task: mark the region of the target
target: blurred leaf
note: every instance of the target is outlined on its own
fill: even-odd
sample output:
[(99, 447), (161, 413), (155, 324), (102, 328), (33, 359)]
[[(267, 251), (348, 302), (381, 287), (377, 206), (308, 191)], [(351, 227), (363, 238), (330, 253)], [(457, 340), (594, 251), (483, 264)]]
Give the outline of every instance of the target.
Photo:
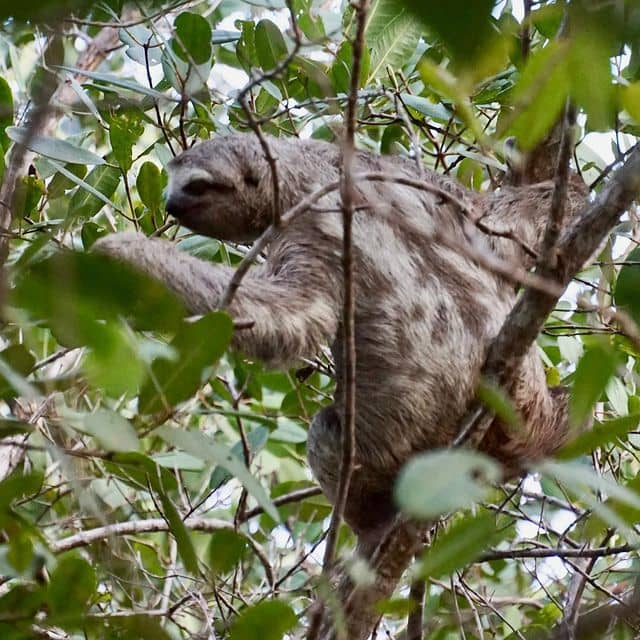
[(577, 366), (572, 387), (569, 408), (570, 421), (573, 425), (578, 426), (583, 425), (590, 415), (594, 405), (600, 398), (609, 380), (615, 371), (617, 360), (615, 353), (610, 349), (599, 343), (586, 349)]
[(6, 523), (10, 507), (13, 501), (18, 500), (30, 495), (37, 493), (41, 488), (43, 481), (43, 474), (39, 472), (34, 472), (26, 474), (19, 472), (14, 472), (0, 482), (0, 526), (4, 526)]
[(508, 425), (517, 429), (522, 428), (522, 419), (510, 398), (501, 387), (489, 380), (482, 378), (479, 383), (476, 392), (477, 398), (503, 422)]
[(103, 158), (87, 150), (76, 146), (66, 141), (44, 136), (30, 136), (26, 128), (12, 127), (6, 127), (5, 134), (13, 141), (20, 144), (26, 144), (27, 148), (40, 155), (67, 163), (98, 165), (104, 165), (105, 161)]
[(264, 489), (249, 471), (241, 460), (232, 454), (230, 449), (197, 431), (184, 431), (163, 426), (155, 432), (168, 443), (185, 451), (191, 455), (212, 464), (221, 466), (240, 481), (245, 488), (275, 521), (279, 521), (279, 516), (277, 510)]
[(115, 453), (110, 459), (103, 462), (108, 472), (114, 475), (136, 489), (147, 489), (150, 485), (163, 492), (172, 492), (178, 490), (178, 484), (174, 474), (161, 466), (146, 455), (129, 451), (125, 453)]
[(640, 421), (640, 415), (638, 413), (603, 422), (595, 422), (593, 428), (579, 435), (573, 440), (563, 447), (556, 455), (557, 458), (564, 459), (568, 459), (573, 458), (590, 453), (596, 449), (605, 445), (614, 443), (619, 439), (625, 439), (629, 432), (636, 429)]
[(588, 118), (589, 129), (600, 131), (606, 130), (614, 125), (616, 112), (610, 60), (611, 52), (611, 42), (606, 33), (606, 27), (598, 28), (581, 28), (572, 36), (571, 51), (568, 62), (572, 96), (578, 106), (582, 106), (586, 111)]
[(510, 97), (514, 112), (508, 119), (509, 125), (504, 135), (515, 136), (522, 150), (529, 150), (542, 140), (557, 120), (564, 106), (570, 87), (570, 74), (568, 60), (569, 48), (566, 42), (554, 42), (534, 52), (528, 59), (524, 69)]
[(2, 150), (6, 151), (8, 148), (10, 140), (7, 134), (6, 129), (12, 125), (13, 121), (13, 115), (14, 107), (11, 89), (7, 81), (2, 77), (0, 77), (0, 155), (3, 155)]
[(163, 516), (167, 520), (171, 532), (176, 542), (178, 552), (187, 571), (195, 575), (199, 574), (198, 560), (190, 533), (184, 523), (182, 518), (171, 500), (164, 490), (155, 483), (154, 490), (159, 496), (162, 506)]
[(277, 421), (277, 427), (269, 436), (271, 440), (276, 440), (295, 444), (305, 442), (307, 438), (307, 431), (296, 422), (286, 417), (279, 417)]
[(453, 523), (446, 531), (438, 533), (437, 537), (420, 560), (417, 571), (421, 579), (434, 578), (452, 574), (456, 569), (461, 569), (473, 561), (499, 538), (494, 515), (489, 513), (482, 513), (475, 516), (467, 516)]
[(84, 417), (83, 426), (85, 432), (96, 438), (107, 451), (126, 451), (137, 450), (140, 445), (137, 434), (131, 423), (119, 414), (106, 409), (98, 409), (92, 413), (88, 414)]
[(623, 107), (636, 122), (636, 123), (640, 123), (640, 82), (636, 82), (621, 88), (621, 98)]
[(439, 0), (401, 0), (398, 4), (405, 7), (420, 18), (430, 31), (438, 36), (448, 48), (452, 58), (459, 67), (472, 66), (474, 62), (488, 46), (495, 33), (493, 28), (491, 15), (494, 5), (494, 0), (476, 0), (472, 3), (465, 0), (450, 0), (444, 3)]
[(279, 600), (272, 599), (243, 609), (238, 616), (232, 623), (229, 636), (230, 640), (255, 640), (259, 638), (263, 640), (282, 640), (286, 632), (294, 628), (297, 623), (297, 617), (289, 605)]
[[(36, 363), (36, 360), (32, 353), (22, 344), (13, 344), (0, 351), (0, 357), (11, 369), (15, 373), (20, 376), (26, 377), (31, 371)], [(7, 399), (12, 395), (20, 391), (12, 386), (11, 381), (0, 374), (0, 397)]]
[[(631, 542), (637, 540), (637, 536), (631, 525), (635, 525), (635, 519), (640, 508), (640, 497), (635, 492), (612, 481), (597, 473), (591, 468), (583, 464), (572, 462), (556, 462), (548, 460), (537, 465), (537, 471), (552, 477), (572, 493), (597, 515), (604, 522), (609, 526), (621, 529)], [(610, 498), (617, 502), (632, 508), (633, 522), (625, 522), (607, 503), (602, 501), (602, 495)]]
[(630, 252), (625, 260), (628, 264), (623, 265), (619, 272), (615, 287), (614, 296), (615, 305), (629, 314), (637, 324), (640, 323), (640, 281), (640, 247), (636, 247)]
[(412, 517), (423, 519), (434, 518), (452, 511), (470, 506), (485, 497), (491, 483), (497, 481), (500, 476), (499, 467), (489, 458), (482, 453), (459, 449), (461, 450), (435, 450), (415, 456), (403, 467), (396, 482), (395, 493), (396, 502), (403, 512)]
[(175, 19), (174, 26), (176, 33), (176, 40), (174, 48), (178, 56), (187, 62), (191, 60), (197, 65), (205, 63), (211, 58), (212, 50), (211, 44), (212, 36), (212, 30), (210, 25), (205, 18), (200, 15), (190, 12), (182, 12)]
[(85, 610), (97, 587), (97, 580), (94, 568), (84, 559), (74, 556), (67, 556), (60, 559), (51, 575), (47, 598), (52, 614), (59, 616), (72, 616)]
[(221, 574), (227, 573), (233, 569), (241, 560), (247, 548), (247, 541), (246, 537), (235, 531), (228, 529), (221, 529), (212, 533), (209, 540), (209, 566), (214, 576)]
[(176, 352), (176, 362), (159, 357), (152, 363), (150, 379), (140, 392), (140, 408), (143, 413), (154, 413), (164, 410), (190, 398), (204, 382), (203, 374), (205, 370), (214, 365), (223, 354), (230, 342), (233, 329), (232, 322), (228, 315), (222, 312), (213, 312), (194, 322), (184, 322), (169, 345)]
[[(262, 426), (257, 426), (246, 434), (250, 453), (253, 456), (263, 448), (269, 438), (270, 433), (268, 429)], [(214, 470), (209, 480), (209, 488), (214, 489), (220, 486), (231, 478), (232, 474), (223, 467), (218, 466)], [(239, 461), (244, 462), (243, 451), (243, 446), (240, 440), (230, 448), (231, 454), (236, 457)]]
[(74, 332), (79, 329), (86, 328), (90, 339), (97, 319), (116, 320), (122, 316), (131, 318), (135, 327), (140, 329), (173, 330), (179, 327), (185, 312), (179, 300), (161, 284), (129, 266), (99, 254), (59, 251), (44, 260), (33, 264), (21, 271), (11, 296), (12, 304), (28, 310), (38, 318), (47, 320), (60, 334), (67, 336), (69, 342), (80, 346), (84, 337)]

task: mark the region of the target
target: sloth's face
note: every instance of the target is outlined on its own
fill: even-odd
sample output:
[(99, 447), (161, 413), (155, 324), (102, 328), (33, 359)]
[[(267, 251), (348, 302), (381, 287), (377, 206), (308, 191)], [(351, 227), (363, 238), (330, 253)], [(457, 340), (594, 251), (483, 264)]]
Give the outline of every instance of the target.
[(168, 212), (182, 224), (196, 232), (219, 239), (240, 242), (254, 241), (268, 225), (269, 220), (264, 211), (263, 186), (260, 179), (247, 166), (241, 166), (239, 158), (243, 157), (234, 151), (236, 136), (201, 143), (174, 158), (168, 165), (169, 180), (166, 207)]

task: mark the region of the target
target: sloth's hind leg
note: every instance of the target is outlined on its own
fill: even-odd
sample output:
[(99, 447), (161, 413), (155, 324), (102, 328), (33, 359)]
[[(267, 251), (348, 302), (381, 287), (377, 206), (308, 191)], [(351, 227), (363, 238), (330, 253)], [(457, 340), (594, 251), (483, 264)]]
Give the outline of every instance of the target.
[[(393, 478), (380, 469), (372, 469), (356, 445), (354, 465), (344, 516), (345, 520), (353, 529), (359, 537), (364, 546), (375, 545), (396, 513), (392, 498)], [(341, 418), (334, 405), (323, 409), (315, 415), (309, 430), (307, 449), (309, 463), (315, 476), (328, 499), (334, 504), (337, 497), (337, 493), (342, 453)]]

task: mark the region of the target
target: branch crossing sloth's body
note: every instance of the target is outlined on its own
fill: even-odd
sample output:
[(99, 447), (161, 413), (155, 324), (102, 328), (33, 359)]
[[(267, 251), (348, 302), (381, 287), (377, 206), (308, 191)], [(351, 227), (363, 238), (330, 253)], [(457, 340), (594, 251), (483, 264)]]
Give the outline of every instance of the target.
[[(515, 302), (514, 285), (480, 267), (465, 255), (433, 240), (434, 231), (465, 243), (464, 215), (452, 199), (392, 182), (361, 182), (355, 186), (356, 213), (353, 220), (354, 281), (356, 314), (357, 408), (355, 467), (345, 517), (359, 534), (371, 537), (393, 514), (391, 495), (393, 480), (402, 465), (416, 452), (450, 444), (476, 388), (487, 349)], [(337, 385), (335, 404), (316, 415), (310, 428), (308, 446), (310, 465), (330, 500), (334, 500), (340, 463), (343, 369), (341, 315), (343, 279), (341, 270), (342, 224), (338, 191), (328, 194), (283, 229), (269, 246), (267, 262), (253, 267), (242, 281), (228, 311), (236, 318), (254, 321), (252, 328), (235, 333), (234, 345), (248, 356), (280, 368), (315, 354), (321, 345), (330, 344), (336, 363)], [(271, 172), (255, 136), (236, 135), (199, 144), (171, 162), (168, 209), (191, 229), (217, 238), (241, 241), (254, 240), (270, 225), (272, 213)], [(547, 183), (481, 195), (425, 168), (421, 176), (410, 159), (356, 153), (353, 172), (381, 172), (425, 181), (463, 201), (482, 218), (483, 228), (516, 234), (521, 243), (534, 248), (540, 244), (550, 205), (552, 185)], [(524, 360), (513, 387), (513, 399), (525, 422), (516, 432), (495, 421), (481, 447), (514, 470), (519, 463), (554, 451), (564, 439), (566, 430), (566, 398), (563, 392), (548, 389), (539, 357), (534, 346)], [(100, 241), (98, 249), (130, 262), (165, 283), (183, 299), (194, 314), (217, 308), (234, 270), (186, 255), (168, 241), (147, 239), (137, 234), (116, 234)], [(340, 148), (323, 142), (268, 139), (278, 167), (283, 211), (289, 209), (318, 187), (339, 179), (341, 163)], [(532, 261), (516, 241), (478, 233), (487, 249), (519, 265)], [(570, 208), (584, 203), (584, 192), (571, 189)]]

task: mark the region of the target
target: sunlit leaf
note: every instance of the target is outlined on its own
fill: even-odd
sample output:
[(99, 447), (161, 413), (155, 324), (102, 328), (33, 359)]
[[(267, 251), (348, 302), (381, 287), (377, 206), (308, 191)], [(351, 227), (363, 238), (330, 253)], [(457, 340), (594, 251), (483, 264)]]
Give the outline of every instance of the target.
[(421, 454), (411, 459), (403, 468), (396, 483), (395, 496), (398, 506), (408, 515), (422, 519), (433, 518), (457, 509), (468, 507), (486, 496), (490, 483), (497, 481), (500, 475), (498, 466), (488, 457), (478, 452), (461, 449), (457, 450), (437, 450)]

